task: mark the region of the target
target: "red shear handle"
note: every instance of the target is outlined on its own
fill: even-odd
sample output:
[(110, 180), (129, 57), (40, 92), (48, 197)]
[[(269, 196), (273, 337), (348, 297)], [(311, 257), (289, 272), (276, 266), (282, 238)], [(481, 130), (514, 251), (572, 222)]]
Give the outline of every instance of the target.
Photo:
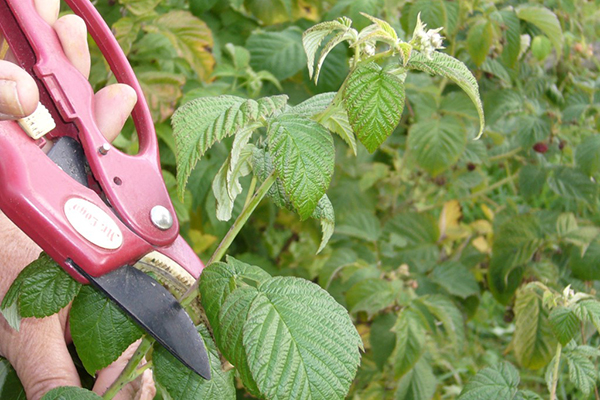
[[(59, 127), (53, 132), (54, 136), (73, 135), (73, 130), (64, 126), (73, 123), (79, 132), (75, 137), (82, 145), (93, 175), (100, 185), (106, 197), (121, 219), (141, 237), (153, 245), (166, 246), (176, 239), (179, 229), (176, 215), (163, 181), (159, 162), (156, 137), (148, 109), (143, 94), (130, 66), (111, 33), (100, 16), (87, 0), (70, 0), (66, 2), (86, 21), (95, 40), (107, 58), (113, 71), (119, 80), (133, 87), (138, 95), (138, 103), (133, 113), (140, 142), (140, 152), (134, 156), (127, 155), (110, 146), (96, 125), (93, 113), (94, 93), (88, 81), (70, 63), (64, 53), (55, 31), (38, 15), (32, 0), (0, 0), (0, 26), (5, 37), (22, 67), (38, 79), (39, 92), (47, 91), (63, 121), (56, 121)], [(152, 210), (161, 205), (172, 218), (172, 226), (159, 228), (151, 217)], [(38, 190), (42, 196), (55, 189), (47, 186)]]

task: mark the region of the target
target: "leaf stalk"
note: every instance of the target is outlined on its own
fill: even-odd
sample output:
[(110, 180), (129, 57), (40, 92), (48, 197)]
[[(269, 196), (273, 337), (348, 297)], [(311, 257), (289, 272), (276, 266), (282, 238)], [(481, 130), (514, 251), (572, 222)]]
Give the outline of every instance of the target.
[[(274, 170), (265, 180), (251, 199), (247, 203), (240, 214), (211, 257), (206, 264), (208, 266), (215, 262), (220, 261), (226, 253), (232, 243), (260, 202), (266, 195), (273, 184), (274, 184), (277, 177)], [(188, 290), (181, 298), (180, 302), (183, 307), (187, 307), (198, 295), (198, 290), (200, 279), (200, 277)]]
[(154, 340), (148, 336), (144, 335), (139, 346), (119, 376), (107, 390), (102, 397), (105, 400), (113, 399), (123, 388), (127, 384), (135, 379), (149, 367), (148, 364), (138, 369), (137, 367), (154, 343)]

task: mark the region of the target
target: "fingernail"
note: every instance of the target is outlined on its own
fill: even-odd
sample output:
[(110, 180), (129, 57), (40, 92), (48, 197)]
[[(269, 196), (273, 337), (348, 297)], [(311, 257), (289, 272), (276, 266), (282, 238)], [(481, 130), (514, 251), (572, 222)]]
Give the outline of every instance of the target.
[(21, 104), (19, 98), (17, 86), (17, 83), (13, 81), (0, 79), (0, 118), (5, 117), (15, 117), (19, 118), (24, 116), (24, 112)]

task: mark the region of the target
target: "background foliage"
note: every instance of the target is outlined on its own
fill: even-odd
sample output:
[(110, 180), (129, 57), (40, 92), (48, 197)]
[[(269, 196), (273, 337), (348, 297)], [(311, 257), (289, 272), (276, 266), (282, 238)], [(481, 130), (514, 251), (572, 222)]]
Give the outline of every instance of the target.
[[(349, 311), (366, 347), (349, 399), (476, 399), (496, 395), (498, 399), (565, 398), (597, 398), (600, 309), (595, 297), (600, 277), (600, 232), (598, 180), (600, 173), (600, 87), (599, 66), (600, 9), (598, 1), (568, 0), (523, 1), (261, 0), (97, 0), (96, 5), (110, 25), (135, 68), (150, 103), (159, 138), (165, 179), (172, 193), (184, 235), (206, 261), (231, 224), (218, 220), (211, 182), (228, 155), (233, 141), (226, 139), (213, 147), (192, 171), (182, 197), (177, 194), (175, 145), (170, 118), (176, 108), (196, 98), (226, 94), (249, 98), (286, 94), (294, 105), (314, 95), (338, 90), (347, 75), (353, 51), (343, 44), (333, 48), (321, 68), (317, 85), (310, 77), (301, 33), (316, 23), (347, 15), (359, 30), (372, 23), (360, 11), (389, 21), (400, 38), (410, 39), (419, 13), (429, 28), (443, 27), (445, 52), (463, 61), (477, 77), (485, 111), (486, 128), (481, 140), (474, 141), (479, 129), (478, 112), (467, 95), (449, 79), (411, 73), (405, 82), (406, 102), (398, 127), (377, 151), (370, 154), (363, 145), (335, 137), (336, 164), (332, 184), (327, 194), (336, 213), (336, 227), (330, 242), (320, 253), (321, 229), (317, 220), (304, 220), (266, 200), (261, 204), (230, 250), (238, 260), (263, 267), (271, 276), (299, 276), (318, 283)], [(95, 46), (91, 83), (98, 88), (114, 81)], [(116, 143), (124, 150), (135, 152), (137, 143), (130, 123)], [(0, 364), (1, 393), (15, 383), (9, 364)], [(241, 179), (242, 194), (233, 206), (233, 217), (240, 213), (250, 177)], [(158, 362), (170, 362), (166, 354)]]

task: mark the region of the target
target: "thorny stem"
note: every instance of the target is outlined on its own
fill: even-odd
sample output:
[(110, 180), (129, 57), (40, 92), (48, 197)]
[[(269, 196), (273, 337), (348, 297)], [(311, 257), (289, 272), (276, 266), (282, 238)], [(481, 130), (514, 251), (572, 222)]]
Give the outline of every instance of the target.
[(555, 357), (556, 359), (554, 367), (553, 366), (552, 380), (550, 396), (550, 400), (557, 400), (556, 393), (556, 389), (557, 389), (559, 369), (561, 353), (562, 349), (562, 345), (559, 343), (557, 346), (556, 356)]
[(102, 397), (103, 399), (108, 400), (113, 399), (124, 386), (139, 376), (147, 367), (145, 366), (139, 369), (137, 367), (143, 358), (153, 345), (154, 340), (148, 336), (144, 335), (140, 344), (131, 358), (117, 379), (106, 391)]
[[(244, 207), (242, 211), (209, 260), (206, 264), (207, 266), (222, 259), (223, 257), (238, 234), (260, 202), (266, 195), (276, 179), (275, 172), (272, 172), (262, 184), (254, 195)], [(180, 302), (183, 307), (187, 307), (196, 297), (198, 295), (199, 279), (198, 279), (181, 298)]]

